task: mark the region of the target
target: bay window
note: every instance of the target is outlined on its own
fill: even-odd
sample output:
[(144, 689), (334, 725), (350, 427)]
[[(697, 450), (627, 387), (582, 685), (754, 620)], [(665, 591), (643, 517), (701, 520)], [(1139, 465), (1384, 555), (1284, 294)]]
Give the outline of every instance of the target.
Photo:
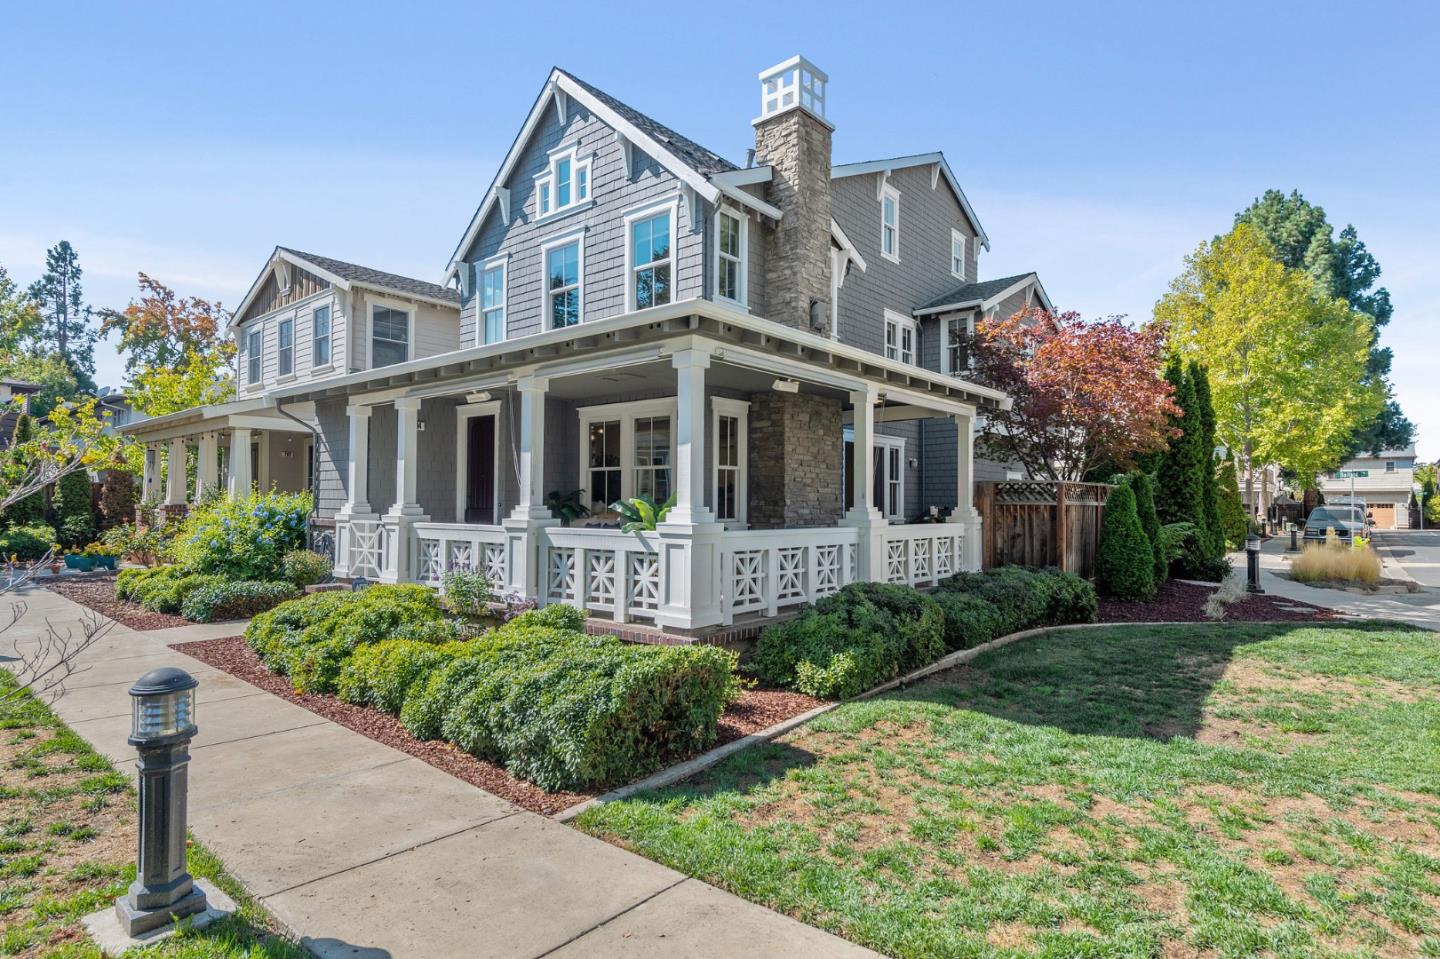
[(406, 362), (409, 358), (409, 339), (410, 313), (406, 310), (386, 305), (375, 304), (371, 309), (371, 369)]

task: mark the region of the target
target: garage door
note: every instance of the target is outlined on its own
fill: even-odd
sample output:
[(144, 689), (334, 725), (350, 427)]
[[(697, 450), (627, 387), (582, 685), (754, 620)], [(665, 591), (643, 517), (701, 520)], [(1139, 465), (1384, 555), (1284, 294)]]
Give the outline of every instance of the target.
[(1394, 529), (1396, 525), (1396, 511), (1395, 504), (1370, 504), (1369, 510), (1377, 529)]

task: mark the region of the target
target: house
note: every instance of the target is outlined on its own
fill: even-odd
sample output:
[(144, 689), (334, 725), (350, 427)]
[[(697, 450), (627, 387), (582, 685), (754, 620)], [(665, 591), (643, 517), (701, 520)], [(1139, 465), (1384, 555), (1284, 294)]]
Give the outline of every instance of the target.
[(40, 390), (40, 385), (32, 382), (5, 378), (0, 378), (0, 449), (7, 449), (13, 441), (15, 430), (21, 416), (30, 412), (30, 397)]
[[(978, 261), (991, 242), (943, 153), (833, 165), (826, 74), (799, 56), (761, 73), (754, 151), (739, 166), (561, 69), (551, 72), (445, 267), (445, 288), (278, 247), (234, 318), (240, 348), (240, 399), (127, 426), (159, 456), (180, 464), (190, 443), (201, 446), (205, 482), (316, 489), (318, 527), (333, 525), (337, 576), (435, 584), (452, 565), (484, 569), (501, 591), (587, 607), (597, 620), (654, 627), (687, 637), (774, 615), (859, 579), (927, 585), (957, 570), (979, 568), (980, 522), (973, 505), (976, 418), (1009, 405), (1008, 396), (968, 380), (968, 336), (978, 319), (1049, 300), (1035, 273), (981, 281)], [(642, 494), (675, 504), (654, 531), (624, 534), (608, 504)], [(567, 528), (554, 518), (546, 500), (577, 491), (594, 516)], [(171, 469), (167, 503), (184, 508), (184, 471)], [(275, 456), (310, 449), (308, 479)]]
[(1377, 529), (1409, 528), (1411, 503), (1417, 453), (1412, 445), (1404, 449), (1385, 450), (1375, 454), (1367, 453), (1347, 461), (1337, 470), (1322, 477), (1319, 486), (1327, 501), (1352, 495), (1366, 502), (1368, 514)]

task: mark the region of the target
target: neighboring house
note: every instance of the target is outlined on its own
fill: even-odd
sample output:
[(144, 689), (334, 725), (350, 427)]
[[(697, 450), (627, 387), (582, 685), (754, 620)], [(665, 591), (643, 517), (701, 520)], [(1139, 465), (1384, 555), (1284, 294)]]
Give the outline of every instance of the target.
[(1408, 528), (1410, 520), (1408, 505), (1411, 501), (1417, 455), (1414, 446), (1403, 449), (1383, 451), (1377, 455), (1366, 454), (1347, 461), (1336, 472), (1321, 478), (1320, 490), (1327, 500), (1353, 495), (1365, 501), (1369, 515), (1378, 529)]
[[(972, 447), (977, 418), (1010, 398), (967, 380), (966, 344), (975, 319), (1049, 301), (1034, 274), (981, 282), (976, 261), (989, 240), (942, 153), (832, 166), (827, 76), (798, 56), (763, 73), (752, 160), (740, 167), (558, 68), (550, 74), (445, 269), (452, 291), (280, 247), (235, 316), (241, 344), (241, 401), (135, 424), (127, 430), (181, 458), (188, 442), (253, 445), (257, 434), (312, 441), (318, 517), (335, 524), (337, 576), (434, 583), (454, 565), (482, 568), (502, 591), (586, 607), (597, 620), (647, 624), (691, 636), (814, 600), (855, 579), (927, 584), (980, 561)], [(622, 534), (609, 503), (641, 494), (676, 503), (655, 532)], [(569, 529), (553, 519), (546, 499), (578, 490), (596, 516)], [(282, 484), (247, 464), (267, 457), (229, 456), (229, 486)], [(329, 309), (329, 362), (314, 359), (315, 309)]]
[(132, 405), (130, 396), (122, 390), (106, 390), (97, 399), (97, 414), (103, 417), (108, 412), (109, 417), (104, 426), (104, 433), (113, 434), (139, 417)]
[(10, 379), (0, 379), (0, 421), (0, 449), (6, 449), (11, 445), (19, 418), (30, 410), (30, 397), (39, 391), (40, 385), (32, 382)]

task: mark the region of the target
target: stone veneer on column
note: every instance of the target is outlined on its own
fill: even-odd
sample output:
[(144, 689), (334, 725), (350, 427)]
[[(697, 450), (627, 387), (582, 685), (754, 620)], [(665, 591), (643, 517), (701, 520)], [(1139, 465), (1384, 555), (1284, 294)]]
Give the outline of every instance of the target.
[(810, 395), (769, 392), (752, 394), (749, 415), (749, 526), (758, 529), (834, 526), (842, 516), (842, 451), (843, 421), (840, 400)]

